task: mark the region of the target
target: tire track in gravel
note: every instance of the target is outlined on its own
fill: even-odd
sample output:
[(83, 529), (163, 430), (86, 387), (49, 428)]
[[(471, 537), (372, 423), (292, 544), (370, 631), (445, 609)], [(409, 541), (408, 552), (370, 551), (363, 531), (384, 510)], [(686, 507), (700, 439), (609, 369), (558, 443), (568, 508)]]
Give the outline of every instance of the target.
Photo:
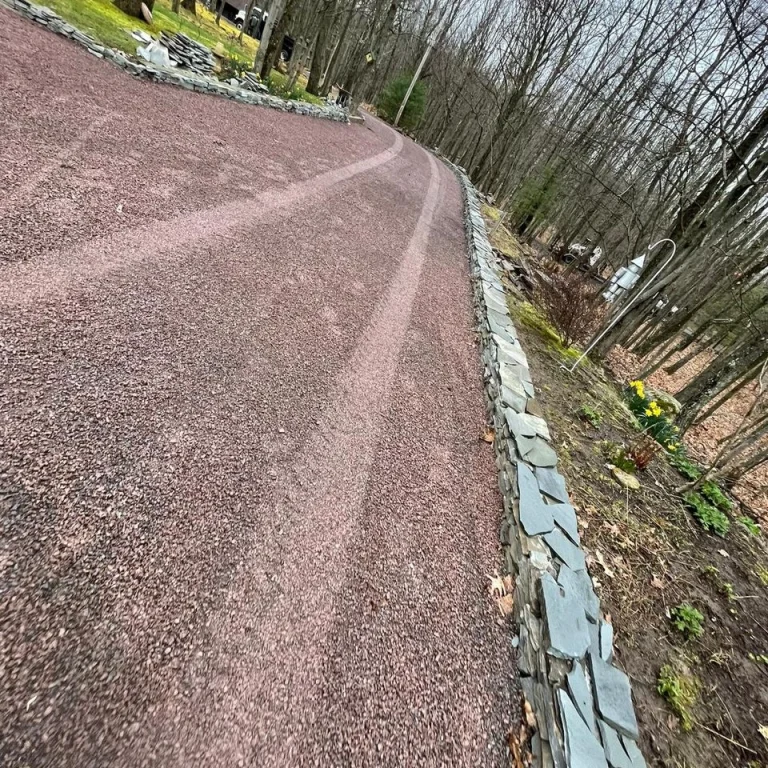
[(139, 228), (92, 240), (76, 249), (76, 253), (62, 252), (45, 255), (32, 264), (14, 264), (6, 267), (6, 279), (0, 287), (0, 306), (19, 308), (65, 293), (74, 285), (87, 286), (104, 274), (141, 262), (173, 257), (187, 246), (204, 242), (216, 237), (230, 237), (229, 233), (243, 227), (249, 227), (275, 211), (290, 208), (309, 198), (319, 196), (341, 183), (379, 167), (397, 157), (403, 149), (403, 138), (395, 133), (395, 140), (389, 148), (373, 156), (289, 185), (281, 189), (268, 189), (258, 195)]
[[(424, 155), (411, 143), (395, 162), (334, 188), (329, 196), (313, 198), (264, 227), (239, 231), (231, 246), (195, 246), (178, 259), (135, 263), (131, 269), (110, 273), (59, 300), (0, 314), (0, 347), (6, 354), (0, 397), (4, 419), (0, 453), (10, 461), (10, 476), (0, 462), (0, 481), (19, 491), (21, 507), (7, 516), (0, 498), (0, 523), (6, 523), (13, 578), (6, 581), (17, 611), (0, 611), (0, 657), (8, 658), (4, 705), (19, 705), (0, 729), (0, 741), (8, 734), (9, 755), (23, 761), (19, 744), (28, 741), (33, 764), (84, 765), (136, 765), (126, 737), (146, 711), (152, 720), (159, 692), (177, 687), (198, 648), (208, 654), (204, 625), (254, 534), (272, 524), (271, 509), (258, 509), (312, 430), (313, 417), (324, 409), (333, 380), (343, 368), (380, 297), (384, 296), (412, 234), (428, 180), (414, 158)], [(317, 319), (332, 308), (342, 318), (336, 339)], [(302, 419), (284, 436), (275, 435), (276, 425)], [(190, 563), (198, 576), (186, 578)]]
[[(311, 704), (320, 690), (325, 656), (324, 639), (334, 623), (334, 596), (347, 577), (349, 545), (358, 532), (358, 521), (381, 424), (417, 290), (440, 190), (437, 161), (425, 153), (431, 170), (429, 186), (413, 236), (389, 288), (338, 380), (311, 436), (277, 494), (277, 504), (262, 517), (276, 521), (272, 530), (261, 530), (230, 589), (226, 611), (213, 620), (213, 658), (193, 665), (188, 674), (196, 693), (181, 704), (174, 699), (151, 718), (160, 731), (149, 741), (159, 754), (166, 754), (163, 765), (243, 765), (301, 765), (303, 741), (319, 713)], [(268, 573), (268, 579), (257, 584), (253, 576)]]

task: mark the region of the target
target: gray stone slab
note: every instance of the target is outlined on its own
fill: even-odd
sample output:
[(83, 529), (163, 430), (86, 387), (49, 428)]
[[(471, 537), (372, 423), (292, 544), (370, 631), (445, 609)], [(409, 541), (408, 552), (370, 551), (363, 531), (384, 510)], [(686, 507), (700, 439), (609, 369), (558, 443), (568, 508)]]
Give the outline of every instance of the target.
[(548, 653), (558, 658), (571, 659), (579, 659), (584, 657), (590, 644), (590, 639), (583, 607), (578, 599), (566, 593), (555, 581), (550, 574), (546, 572), (542, 574), (540, 582), (542, 598), (542, 606), (549, 640)]
[(502, 385), (501, 390), (501, 400), (503, 404), (511, 408), (516, 412), (520, 413), (525, 411), (527, 400), (527, 396), (524, 391), (521, 384), (519, 391), (516, 391), (507, 386)]
[(536, 467), (554, 467), (557, 462), (557, 456), (553, 448), (549, 445), (547, 441), (538, 436), (534, 439), (535, 445), (525, 454), (524, 458)]
[(553, 552), (558, 557), (573, 571), (582, 571), (586, 569), (585, 557), (583, 551), (569, 540), (567, 536), (558, 529), (554, 529), (551, 533), (546, 533), (544, 536), (546, 542)]
[(593, 733), (597, 734), (598, 728), (594, 712), (594, 707), (590, 683), (587, 678), (587, 670), (582, 662), (576, 661), (567, 676), (567, 685), (572, 699), (586, 724)]
[(568, 763), (569, 768), (608, 768), (603, 749), (598, 740), (585, 723), (565, 690), (560, 689), (557, 693), (563, 725)]
[(519, 457), (524, 458), (533, 450), (537, 438), (535, 437), (515, 436), (515, 443)]
[(632, 768), (647, 768), (646, 762), (642, 754), (636, 741), (630, 739), (626, 737), (622, 736), (621, 739), (624, 747), (631, 761)]
[(528, 368), (528, 363), (527, 358), (522, 349), (519, 345), (497, 344), (497, 358), (500, 362), (504, 362), (510, 364), (522, 366)]
[(505, 364), (500, 364), (499, 369), (499, 374), (502, 384), (515, 391), (520, 390), (529, 398), (526, 387), (526, 383), (521, 376), (523, 370), (521, 366), (517, 366)]
[(535, 474), (541, 491), (554, 500), (564, 503), (569, 503), (569, 498), (565, 486), (565, 481), (562, 475), (553, 468), (545, 467), (536, 467)]
[(551, 504), (550, 507), (556, 523), (571, 540), (576, 545), (580, 545), (580, 538), (576, 514), (574, 508), (569, 504)]
[(600, 607), (599, 599), (595, 592), (591, 578), (586, 570), (580, 571), (573, 571), (563, 564), (558, 572), (557, 581), (566, 591), (576, 595), (584, 607), (587, 618), (592, 622), (598, 622)]
[(621, 733), (633, 739), (638, 739), (638, 729), (636, 717), (632, 701), (631, 690), (629, 679), (625, 673), (590, 652), (589, 657), (597, 709), (603, 720)]
[(527, 395), (531, 398), (535, 398), (535, 389), (532, 382), (528, 379), (524, 379), (523, 384)]
[(525, 533), (530, 536), (547, 533), (554, 529), (554, 519), (548, 507), (544, 502), (539, 492), (538, 485), (533, 474), (526, 464), (518, 461), (517, 468), (517, 478), (519, 494), (519, 511), (520, 523)]
[(604, 661), (609, 662), (612, 660), (613, 654), (613, 640), (614, 632), (612, 624), (609, 623), (603, 620), (600, 620), (599, 627), (599, 640), (600, 656)]
[(605, 755), (611, 768), (633, 768), (632, 762), (625, 749), (622, 743), (620, 735), (612, 728), (602, 721), (599, 721), (599, 729)]
[[(505, 417), (510, 430), (515, 437), (522, 436), (533, 438), (537, 435), (536, 425), (530, 421), (526, 414), (522, 413), (511, 413), (507, 410)], [(537, 485), (537, 494), (538, 492), (538, 483)]]

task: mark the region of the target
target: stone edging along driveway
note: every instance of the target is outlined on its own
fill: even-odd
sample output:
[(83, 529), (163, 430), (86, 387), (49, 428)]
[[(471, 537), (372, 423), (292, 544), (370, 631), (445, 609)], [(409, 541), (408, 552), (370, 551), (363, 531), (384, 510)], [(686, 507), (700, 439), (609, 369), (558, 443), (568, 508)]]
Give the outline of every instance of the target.
[(0, 4), (13, 10), (25, 17), (79, 44), (95, 57), (107, 59), (135, 76), (182, 87), (189, 90), (223, 96), (242, 103), (252, 104), (319, 118), (348, 123), (349, 117), (347, 111), (334, 105), (321, 106), (293, 100), (286, 100), (269, 94), (257, 93), (195, 74), (186, 70), (179, 71), (156, 67), (150, 63), (133, 61), (122, 52), (99, 44), (89, 36), (82, 32), (45, 6), (26, 0), (0, 0)]
[(563, 476), (556, 471), (557, 456), (551, 444), (548, 427), (538, 407), (527, 361), (511, 320), (497, 262), (489, 242), (476, 191), (464, 172), (454, 166), (463, 191), (466, 227), (477, 317), (480, 331), (487, 405), (495, 431), (495, 454), (504, 511), (501, 533), (506, 569), (516, 576), (514, 601), (519, 630), (519, 667), (523, 692), (536, 718), (537, 730), (532, 739), (535, 767), (551, 768), (644, 768), (646, 764), (637, 743), (639, 734), (627, 675), (612, 664), (613, 627), (603, 619), (581, 548), (576, 514), (569, 501)]

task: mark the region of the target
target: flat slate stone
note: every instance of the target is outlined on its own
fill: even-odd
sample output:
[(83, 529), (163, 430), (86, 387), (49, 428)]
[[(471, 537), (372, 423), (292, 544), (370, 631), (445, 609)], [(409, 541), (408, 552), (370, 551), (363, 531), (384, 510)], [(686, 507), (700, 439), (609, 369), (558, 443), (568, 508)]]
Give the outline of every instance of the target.
[(570, 504), (552, 504), (550, 507), (556, 523), (568, 536), (574, 544), (580, 545), (580, 538), (575, 510)]
[[(516, 436), (521, 436), (533, 438), (537, 435), (536, 425), (530, 422), (530, 420), (526, 418), (526, 414), (516, 413), (510, 413), (508, 410), (504, 415), (511, 432)], [(538, 483), (537, 485), (537, 493), (538, 491)]]
[(548, 572), (544, 572), (540, 580), (544, 613), (549, 641), (548, 653), (558, 658), (569, 659), (579, 659), (584, 657), (590, 644), (590, 638), (582, 605), (577, 598), (565, 593)]
[(600, 734), (604, 749), (604, 752), (609, 764), (613, 768), (633, 768), (632, 762), (625, 749), (621, 741), (620, 735), (612, 728), (602, 721), (599, 721), (599, 726)]
[(564, 503), (569, 503), (569, 498), (565, 486), (565, 481), (562, 475), (552, 468), (546, 467), (535, 467), (535, 474), (541, 491), (555, 500)]
[(515, 436), (515, 442), (519, 456), (524, 459), (533, 449), (535, 445), (535, 441), (539, 438), (533, 437), (527, 437), (520, 435)]
[(567, 764), (569, 768), (608, 768), (603, 749), (595, 735), (588, 728), (565, 690), (559, 689), (557, 693), (561, 712), (568, 760)]
[(621, 739), (624, 747), (631, 761), (632, 768), (647, 768), (646, 762), (636, 742), (626, 737), (622, 736)]
[(501, 397), (502, 403), (519, 413), (524, 412), (526, 405), (528, 399), (521, 385), (520, 387), (520, 391), (518, 392), (503, 384), (502, 383), (501, 392)]
[(593, 701), (590, 685), (586, 676), (586, 670), (584, 666), (581, 662), (576, 661), (566, 678), (571, 697), (586, 724), (593, 733), (597, 734), (598, 728), (594, 712)]
[(565, 565), (561, 565), (556, 581), (567, 591), (578, 597), (584, 607), (587, 618), (592, 622), (598, 622), (600, 607), (599, 599), (594, 590), (591, 578), (586, 570), (580, 571), (573, 571)]
[(537, 436), (533, 447), (525, 454), (524, 458), (536, 467), (554, 467), (557, 462), (557, 456), (553, 448), (543, 439)]
[(521, 526), (527, 535), (532, 536), (552, 531), (555, 525), (553, 516), (541, 497), (535, 477), (527, 465), (522, 462), (517, 462), (517, 475), (519, 494), (519, 514)]
[(632, 701), (630, 682), (626, 674), (617, 668), (591, 653), (590, 662), (596, 703), (599, 714), (606, 723), (632, 739), (637, 739), (639, 735), (636, 717)]
[(585, 557), (583, 551), (569, 540), (558, 528), (549, 533), (545, 533), (544, 538), (546, 542), (557, 556), (573, 571), (582, 571), (586, 569)]

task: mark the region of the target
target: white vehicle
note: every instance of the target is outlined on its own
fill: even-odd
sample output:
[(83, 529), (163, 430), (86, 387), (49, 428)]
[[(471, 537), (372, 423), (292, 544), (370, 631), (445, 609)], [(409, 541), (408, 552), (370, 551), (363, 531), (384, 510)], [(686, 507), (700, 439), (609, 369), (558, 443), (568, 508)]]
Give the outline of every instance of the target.
[[(265, 21), (268, 17), (268, 13), (264, 12), (261, 8), (253, 7), (251, 14), (251, 27), (259, 25), (260, 21)], [(241, 9), (237, 14), (235, 18), (235, 25), (238, 29), (242, 28), (245, 22), (245, 9)], [(249, 31), (248, 27), (246, 27), (247, 34)]]
[[(575, 242), (570, 244), (565, 255), (564, 260), (568, 263), (575, 260), (581, 261), (586, 253), (592, 247), (589, 240), (587, 245)], [(589, 266), (596, 264), (602, 255), (602, 250), (600, 246), (596, 246), (589, 257)]]

